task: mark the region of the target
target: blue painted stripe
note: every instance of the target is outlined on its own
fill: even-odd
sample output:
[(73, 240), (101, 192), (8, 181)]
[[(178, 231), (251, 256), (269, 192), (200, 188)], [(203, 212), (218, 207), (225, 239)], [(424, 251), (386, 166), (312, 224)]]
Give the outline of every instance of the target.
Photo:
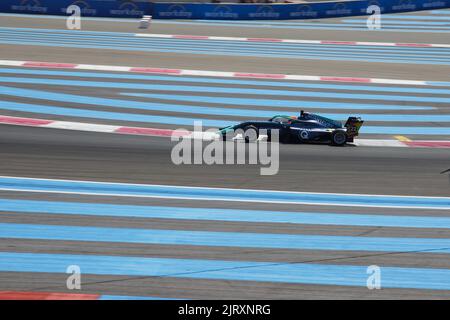
[[(366, 22), (362, 23), (345, 23), (341, 20), (336, 23), (308, 22), (301, 22), (297, 21), (293, 22), (279, 21), (264, 21), (234, 20), (232, 21), (202, 20), (180, 21), (170, 20), (155, 20), (151, 23), (160, 24), (191, 25), (205, 25), (235, 27), (266, 28), (300, 29), (323, 29), (336, 28), (340, 30), (363, 30), (367, 32), (374, 32), (367, 29)], [(51, 32), (61, 34), (101, 34), (106, 36), (129, 35), (134, 34), (132, 33), (99, 31), (77, 30), (54, 29), (36, 28), (32, 28), (0, 27), (0, 30), (21, 32), (38, 32), (47, 33)], [(413, 32), (424, 31), (439, 31), (446, 32), (449, 27), (443, 26), (422, 26), (419, 24)], [(387, 31), (385, 29), (401, 32), (410, 31), (411, 27), (402, 25), (397, 26), (393, 25), (388, 25), (387, 28), (383, 28), (377, 32)]]
[[(142, 37), (136, 37), (132, 34), (126, 37), (112, 37), (100, 35), (82, 35), (70, 34), (64, 35), (29, 33), (20, 32), (16, 34), (0, 30), (0, 39), (3, 41), (14, 41), (19, 40), (32, 43), (38, 41), (50, 44), (64, 41), (63, 44), (90, 44), (106, 46), (111, 42), (115, 43), (116, 47), (127, 47), (141, 49), (148, 49), (152, 47), (157, 47), (170, 49), (195, 47), (201, 50), (212, 50), (218, 46), (223, 47), (223, 52), (242, 52), (242, 50), (250, 51), (254, 54), (263, 54), (260, 50), (265, 49), (267, 53), (279, 54), (298, 53), (303, 53), (323, 55), (329, 51), (337, 55), (347, 53), (355, 56), (366, 57), (387, 56), (394, 53), (401, 54), (410, 57), (416, 57), (420, 60), (428, 60), (433, 61), (435, 57), (440, 57), (445, 59), (449, 48), (433, 47), (425, 47), (423, 48), (411, 47), (364, 46), (353, 46), (334, 44), (292, 43), (274, 42), (250, 42), (223, 40), (201, 40), (185, 39)], [(392, 56), (394, 59), (401, 60), (405, 58), (401, 56)], [(321, 48), (321, 52), (313, 51)], [(422, 56), (426, 52), (428, 56)]]
[[(297, 54), (286, 55), (274, 54), (261, 52), (257, 53), (245, 50), (240, 52), (234, 52), (233, 56), (253, 57), (258, 56), (272, 58), (278, 58), (312, 60), (354, 61), (392, 63), (416, 63), (435, 65), (448, 65), (449, 63), (448, 59), (436, 59), (430, 58), (425, 60), (411, 59), (399, 59), (392, 56), (384, 58), (386, 59), (379, 58), (357, 57), (353, 55), (343, 55), (339, 57), (324, 54), (306, 55)], [(221, 50), (211, 51), (207, 52), (203, 50), (198, 51), (185, 49), (173, 49), (157, 48), (153, 47), (145, 48), (122, 47), (110, 45), (101, 46), (97, 45), (79, 44), (65, 44), (58, 41), (55, 43), (46, 43), (41, 40), (35, 40), (26, 42), (22, 41), (1, 41), (0, 43), (5, 44), (35, 46), (60, 47), (74, 48), (95, 49), (106, 49), (111, 50), (134, 51), (153, 52), (170, 53), (196, 54), (205, 55), (216, 55), (220, 56), (227, 55)]]
[[(83, 255), (53, 254), (18, 253), (2, 252), (0, 256), (0, 271), (9, 272), (32, 272), (65, 273), (68, 265), (78, 265), (84, 274), (106, 275), (177, 277), (196, 279), (214, 279), (244, 281), (255, 281), (308, 284), (356, 286), (366, 287), (368, 278), (367, 267), (363, 266), (320, 264), (306, 264), (233, 261), (180, 259), (146, 258), (111, 256)], [(381, 288), (400, 288), (450, 290), (450, 270), (444, 269), (381, 267)]]
[[(217, 50), (217, 46), (226, 46), (226, 49), (221, 50), (221, 54), (226, 54), (247, 56), (251, 54), (255, 56), (275, 56), (289, 58), (306, 59), (323, 59), (328, 57), (334, 60), (353, 60), (373, 62), (373, 61), (386, 62), (390, 60), (393, 62), (439, 64), (446, 64), (448, 61), (448, 50), (440, 48), (433, 49), (423, 48), (419, 50), (414, 50), (409, 47), (394, 47), (342, 46), (328, 47), (324, 45), (304, 44), (300, 46), (290, 45), (280, 46), (258, 45), (254, 43), (239, 42), (239, 44), (231, 42), (220, 44), (209, 41), (204, 41), (196, 43), (191, 39), (192, 43), (175, 40), (151, 40), (131, 42), (128, 39), (126, 42), (113, 39), (108, 41), (100, 39), (99, 40), (79, 39), (47, 39), (31, 35), (27, 36), (16, 36), (10, 35), (9, 38), (2, 38), (3, 42), (13, 44), (18, 41), (41, 44), (45, 43), (52, 44), (58, 44), (62, 46), (77, 45), (95, 45), (102, 49), (110, 43), (114, 41), (115, 45), (114, 49), (121, 50), (164, 51), (173, 52), (185, 52), (195, 54), (218, 54)], [(98, 41), (106, 41), (104, 44)]]
[[(201, 25), (205, 24), (215, 26), (221, 26), (241, 28), (243, 27), (254, 28), (270, 28), (291, 29), (334, 30), (352, 31), (359, 30), (367, 32), (371, 32), (365, 24), (356, 24), (330, 23), (307, 23), (297, 22), (296, 24), (270, 21), (264, 21), (266, 24), (262, 24), (255, 21), (247, 22), (249, 21), (223, 21), (197, 20), (192, 21), (159, 21), (156, 23), (167, 24), (198, 25)], [(376, 32), (411, 32), (415, 33), (419, 32), (438, 33), (445, 33), (450, 32), (441, 27), (424, 27), (418, 26), (413, 29), (409, 27), (407, 30), (406, 26), (394, 27), (396, 26), (387, 26)], [(435, 30), (436, 28), (441, 30)]]
[(275, 234), (232, 232), (189, 231), (149, 229), (123, 228), (89, 227), (50, 225), (0, 223), (0, 238), (75, 241), (129, 243), (164, 245), (178, 245), (224, 247), (261, 248), (311, 250), (365, 251), (372, 252), (425, 252), (450, 254), (450, 239), (410, 238), (366, 237), (338, 236)]
[(93, 35), (116, 36), (125, 36), (134, 35), (134, 33), (118, 32), (99, 31), (79, 30), (56, 29), (38, 28), (28, 28), (24, 27), (19, 28), (13, 27), (0, 27), (0, 31), (6, 31), (15, 32), (13, 31), (21, 32), (25, 32), (48, 33), (62, 34), (75, 35), (82, 35), (84, 34), (89, 35)]
[[(101, 119), (123, 121), (128, 121), (146, 123), (152, 123), (169, 124), (183, 126), (193, 126), (195, 121), (199, 121), (199, 118), (192, 118), (148, 115), (124, 113), (114, 112), (98, 111), (76, 108), (68, 108), (43, 105), (17, 103), (8, 101), (0, 101), (0, 109), (7, 110), (31, 113), (58, 115), (64, 116), (86, 118)], [(217, 128), (235, 124), (236, 120), (221, 120), (201, 119), (203, 126)]]
[(34, 213), (97, 216), (171, 219), (204, 220), (269, 223), (280, 223), (353, 226), (395, 227), (410, 228), (435, 228), (450, 229), (450, 217), (410, 216), (402, 216), (367, 214), (341, 213), (306, 212), (263, 211), (257, 210), (245, 210), (210, 208), (203, 208), (129, 205), (69, 202), (0, 199), (0, 211), (5, 212)]
[[(270, 111), (253, 109), (240, 109), (234, 108), (230, 109), (224, 108), (196, 106), (186, 105), (145, 102), (103, 98), (81, 95), (76, 95), (61, 93), (56, 93), (47, 91), (0, 86), (0, 95), (4, 95), (30, 98), (35, 99), (55, 101), (82, 104), (104, 106), (118, 108), (181, 113), (228, 116), (248, 117), (268, 119), (274, 115), (274, 111)], [(409, 115), (383, 114), (379, 115), (373, 114), (363, 114), (358, 114), (367, 121), (378, 121), (389, 122), (393, 121), (402, 122), (450, 122), (450, 115)], [(181, 100), (186, 99), (193, 102), (205, 102), (218, 104), (223, 101), (229, 104), (240, 102), (241, 105), (246, 103), (235, 98), (211, 97), (183, 96)], [(125, 95), (141, 97), (145, 97), (174, 100), (176, 96), (170, 95), (152, 95), (136, 93), (126, 93)], [(340, 113), (322, 113), (324, 117), (332, 118), (338, 120), (346, 120), (349, 115)], [(307, 107), (308, 103), (302, 106), (298, 103), (296, 107)]]
[[(364, 54), (369, 54), (375, 56), (379, 53), (384, 54), (403, 54), (409, 57), (414, 56), (428, 59), (433, 56), (446, 58), (450, 48), (428, 47), (424, 48), (400, 46), (380, 46), (376, 45), (368, 46), (353, 46), (333, 44), (295, 43), (273, 42), (251, 42), (227, 40), (204, 40), (169, 38), (147, 37), (137, 37), (133, 34), (106, 35), (96, 32), (89, 33), (84, 31), (77, 33), (69, 33), (59, 34), (58, 30), (29, 32), (5, 30), (0, 29), (0, 35), (3, 40), (16, 40), (20, 39), (33, 41), (38, 38), (43, 41), (50, 40), (62, 41), (74, 43), (94, 43), (98, 43), (102, 41), (107, 44), (112, 41), (117, 45), (138, 45), (142, 47), (148, 47), (147, 45), (154, 47), (158, 46), (166, 48), (181, 48), (185, 47), (190, 48), (194, 47), (203, 50), (215, 49), (219, 46), (225, 46), (222, 48), (225, 52), (231, 49), (252, 50), (259, 49), (253, 53), (257, 53), (261, 50), (274, 53), (297, 53), (301, 52), (318, 54), (317, 49), (322, 51), (320, 54), (330, 51), (335, 55), (339, 53)], [(393, 56), (396, 59), (403, 59), (403, 57)], [(426, 57), (423, 56), (424, 52), (428, 53)]]
[[(293, 108), (297, 109), (302, 106), (309, 109), (328, 109), (351, 110), (417, 110), (436, 109), (431, 107), (397, 105), (375, 104), (366, 104), (330, 102), (299, 100), (280, 100), (274, 99), (242, 98), (235, 98), (212, 96), (167, 95), (163, 94), (145, 94), (145, 98), (190, 102), (211, 103), (223, 105), (236, 105), (259, 106), (278, 108)], [(136, 95), (135, 93), (121, 93), (122, 95), (135, 96), (141, 96), (140, 94)]]
[(450, 98), (444, 97), (431, 97), (411, 96), (370, 94), (348, 93), (340, 93), (321, 91), (298, 91), (240, 88), (200, 86), (169, 85), (115, 82), (84, 81), (40, 78), (0, 77), (0, 83), (20, 83), (33, 84), (45, 82), (47, 85), (70, 86), (108, 88), (130, 89), (139, 90), (152, 90), (169, 91), (190, 92), (217, 93), (238, 94), (248, 94), (265, 96), (269, 95), (280, 96), (324, 98), (346, 99), (365, 100), (406, 101), (419, 102), (450, 103)]
[[(60, 47), (76, 48), (99, 49), (107, 49), (123, 51), (138, 51), (149, 52), (172, 53), (194, 54), (205, 55), (217, 55), (221, 56), (226, 55), (259, 57), (316, 60), (351, 61), (373, 62), (392, 63), (425, 64), (434, 65), (446, 65), (450, 64), (446, 54), (441, 57), (433, 58), (428, 57), (424, 60), (424, 55), (417, 55), (417, 57), (403, 58), (403, 55), (392, 55), (380, 57), (374, 54), (358, 55), (354, 53), (341, 53), (343, 54), (333, 53), (325, 54), (315, 50), (307, 52), (298, 52), (293, 53), (259, 50), (251, 51), (247, 49), (239, 51), (227, 51), (214, 49), (208, 50), (204, 48), (200, 50), (193, 50), (192, 45), (185, 48), (169, 48), (169, 46), (162, 46), (158, 47), (151, 45), (146, 47), (120, 46), (118, 44), (114, 46), (106, 44), (101, 45), (94, 41), (92, 44), (81, 40), (76, 43), (66, 40), (56, 40), (53, 42), (47, 42), (41, 39), (30, 38), (19, 40), (15, 36), (13, 40), (0, 40), (1, 44), (39, 46)], [(112, 43), (113, 41), (107, 42)]]
[(445, 14), (450, 15), (450, 10), (433, 10), (429, 12), (432, 14)]
[(373, 195), (318, 193), (256, 190), (194, 187), (178, 186), (168, 186), (156, 185), (95, 182), (64, 180), (54, 180), (31, 178), (9, 177), (0, 177), (0, 190), (34, 191), (83, 194), (108, 195), (140, 197), (174, 198), (187, 199), (253, 202), (298, 203), (307, 204), (358, 206), (426, 208), (450, 210), (450, 197), (428, 197)]
[[(173, 101), (208, 103), (218, 103), (222, 105), (248, 105), (274, 107), (313, 108), (317, 105), (322, 105), (322, 102), (302, 102), (259, 99), (232, 98), (213, 96), (208, 97), (204, 96), (177, 95), (155, 94), (127, 93), (121, 93), (122, 95), (133, 96)], [(441, 114), (435, 115), (421, 115), (399, 114), (367, 114), (360, 113), (357, 114), (367, 121), (394, 122), (450, 122), (450, 115)], [(254, 118), (270, 118), (274, 111), (264, 111), (252, 109), (245, 110), (241, 109), (223, 109), (214, 113), (210, 113), (209, 108), (201, 107), (200, 113), (206, 114), (218, 114), (230, 116), (242, 116), (240, 117), (250, 116)], [(322, 116), (338, 120), (346, 120), (349, 114), (336, 113), (321, 113)], [(191, 105), (183, 109), (179, 109), (174, 112), (198, 113), (197, 112), (193, 112)], [(161, 107), (160, 111), (171, 111), (173, 108), (164, 109)], [(91, 101), (96, 101), (93, 97)]]
[[(373, 85), (335, 84), (331, 82), (324, 83), (311, 81), (307, 83), (295, 80), (285, 81), (280, 80), (274, 81), (264, 80), (222, 79), (224, 78), (204, 77), (199, 76), (193, 77), (182, 75), (172, 75), (166, 76), (149, 74), (141, 75), (137, 74), (121, 73), (120, 79), (136, 80), (182, 82), (193, 83), (250, 85), (254, 86), (263, 87), (267, 86), (274, 87), (297, 88), (304, 88), (342, 90), (384, 92), (392, 92), (411, 93), (412, 89), (414, 93), (433, 94), (439, 94), (450, 95), (450, 89), (445, 89), (423, 88), (399, 86), (392, 85), (388, 86)], [(45, 70), (34, 68), (30, 69), (16, 68), (0, 68), (0, 73), (7, 73), (33, 75), (96, 78), (117, 79), (118, 73), (90, 72)], [(391, 107), (401, 108), (399, 107), (423, 109), (431, 109), (431, 107), (423, 106), (409, 106), (400, 105)], [(430, 82), (430, 85), (443, 86), (450, 86), (450, 82)]]
[[(224, 43), (221, 52), (217, 52), (217, 41), (200, 41), (194, 40), (149, 38), (143, 39), (129, 38), (123, 38), (115, 36), (94, 35), (84, 32), (61, 33), (65, 30), (44, 30), (31, 32), (18, 29), (4, 28), (2, 32), (8, 31), (1, 38), (3, 43), (14, 44), (47, 45), (53, 46), (114, 49), (119, 50), (134, 50), (168, 52), (182, 52), (196, 54), (221, 54), (225, 53), (244, 56), (258, 56), (312, 59), (322, 59), (368, 61), (378, 61), (387, 63), (396, 62), (438, 64), (449, 64), (448, 57), (445, 53), (447, 49), (396, 47), (389, 48), (383, 47), (376, 47), (370, 48), (354, 46), (332, 46), (320, 45), (321, 51), (317, 51), (317, 45), (309, 44), (276, 44), (235, 42), (231, 41)], [(406, 58), (394, 53), (402, 53)], [(424, 49), (429, 54), (423, 55)], [(328, 55), (324, 50), (329, 50)], [(109, 45), (113, 42), (114, 46)]]
[(427, 85), (438, 86), (449, 86), (450, 84), (450, 82), (434, 81), (426, 81)]
[[(278, 22), (278, 24), (273, 21), (264, 21), (265, 24), (258, 23), (255, 21), (241, 20), (226, 22), (228, 21), (212, 21), (208, 20), (204, 21), (200, 20), (183, 21), (171, 20), (155, 20), (151, 23), (155, 24), (192, 25), (197, 26), (206, 24), (214, 26), (223, 26), (241, 28), (241, 27), (258, 28), (273, 28), (296, 29), (304, 29), (335, 30), (337, 29), (347, 31), (361, 30), (362, 31), (369, 32), (366, 26), (347, 24), (343, 28), (341, 24), (337, 23), (320, 24), (320, 28), (316, 23), (300, 23), (296, 21), (296, 24), (292, 23), (286, 23)], [(405, 29), (387, 28), (385, 27), (378, 32), (414, 32), (445, 33), (450, 31), (442, 30), (436, 30), (424, 28), (416, 29)], [(117, 19), (99, 18), (85, 17), (82, 19), (96, 21), (111, 21), (125, 23), (131, 23), (135, 24), (137, 20), (125, 19)], [(65, 17), (38, 15), (24, 15), (20, 14), (21, 17), (38, 18), (48, 17), (54, 19), (67, 19)], [(0, 14), (0, 16), (16, 16), (13, 14)]]
[[(55, 93), (47, 91), (6, 87), (0, 86), (0, 95), (4, 95), (30, 98), (35, 99), (82, 104), (102, 106), (126, 109), (134, 109), (152, 111), (158, 111), (180, 113), (185, 113), (211, 115), (231, 116), (254, 117), (257, 111), (258, 117), (269, 118), (273, 116), (274, 112), (261, 110), (247, 109), (231, 109), (211, 107), (201, 107), (186, 105), (145, 102), (139, 102), (130, 100), (126, 100), (102, 98), (91, 96), (66, 94), (62, 93)], [(348, 117), (342, 116), (344, 120)]]
[[(179, 117), (146, 115), (125, 113), (98, 111), (77, 108), (77, 109), (72, 108), (56, 107), (44, 105), (26, 104), (0, 100), (0, 109), (22, 112), (44, 114), (56, 115), (74, 117), (112, 120), (123, 121), (129, 121), (147, 123), (152, 123), (169, 124), (181, 126), (193, 126), (195, 121), (200, 121), (204, 127), (209, 127), (218, 128), (230, 125), (236, 124), (237, 120), (217, 120)], [(376, 126), (363, 126), (359, 133), (381, 134), (385, 135), (390, 134), (404, 134), (427, 135), (450, 135), (450, 127), (420, 127), (412, 126), (398, 127)]]

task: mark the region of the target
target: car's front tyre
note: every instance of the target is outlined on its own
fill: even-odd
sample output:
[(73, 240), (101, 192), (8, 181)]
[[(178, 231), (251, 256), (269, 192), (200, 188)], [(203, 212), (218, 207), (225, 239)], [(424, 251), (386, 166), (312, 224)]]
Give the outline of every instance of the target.
[(255, 142), (258, 140), (259, 135), (259, 131), (255, 126), (251, 125), (244, 127), (244, 138), (246, 143)]

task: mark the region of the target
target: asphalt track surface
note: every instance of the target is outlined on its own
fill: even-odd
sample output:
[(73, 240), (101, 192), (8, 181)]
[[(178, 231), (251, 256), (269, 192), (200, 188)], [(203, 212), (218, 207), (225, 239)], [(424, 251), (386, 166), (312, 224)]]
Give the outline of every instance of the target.
[[(25, 177), (122, 183), (118, 188), (131, 189), (126, 183), (151, 185), (200, 187), (205, 197), (216, 188), (270, 190), (306, 192), (301, 196), (314, 197), (317, 192), (328, 193), (317, 203), (301, 204), (248, 201), (238, 192), (238, 201), (172, 199), (164, 195), (150, 198), (141, 196), (101, 195), (94, 189), (84, 194), (73, 191), (74, 182), (37, 192), (36, 184), (50, 184), (48, 180), (13, 181), (9, 178), (0, 177), (0, 290), (56, 292), (66, 292), (67, 266), (73, 264), (82, 266), (82, 293), (139, 297), (197, 299), (337, 299), (402, 299), (421, 298), (448, 299), (450, 295), (448, 247), (450, 210), (437, 208), (436, 200), (449, 207), (450, 176), (442, 172), (450, 167), (450, 149), (343, 147), (300, 145), (280, 145), (280, 170), (276, 176), (261, 176), (257, 165), (173, 165), (169, 157), (174, 143), (167, 138), (116, 135), (112, 134), (0, 125), (0, 176)], [(207, 127), (245, 119), (252, 113), (297, 113), (298, 98), (313, 111), (328, 114), (364, 114), (369, 118), (363, 138), (394, 139), (394, 134), (413, 139), (448, 140), (448, 86), (411, 86), (344, 84), (310, 82), (313, 87), (291, 88), (287, 81), (250, 80), (246, 83), (221, 78), (142, 76), (104, 72), (5, 67), (0, 70), (1, 115), (108, 124), (164, 128), (192, 127), (189, 119), (201, 119)], [(0, 36), (0, 60), (24, 60), (208, 70), (389, 78), (448, 82), (450, 69), (443, 57), (437, 65), (428, 63), (435, 52), (428, 49), (417, 55), (423, 62), (339, 61), (277, 57), (248, 57), (230, 53), (217, 55), (194, 52), (163, 52), (165, 46), (176, 46), (173, 41), (154, 44), (155, 51), (50, 46), (44, 41), (39, 45), (25, 45), (37, 32), (23, 29), (22, 44), (8, 43), (4, 35)], [(304, 26), (290, 22), (275, 28), (254, 26), (238, 27), (229, 23), (213, 24), (207, 22), (155, 21), (151, 33), (296, 39), (432, 43), (449, 43), (445, 25), (420, 23), (422, 15), (429, 22), (447, 21), (433, 18), (448, 15), (419, 12), (392, 18), (394, 25), (386, 31), (369, 32), (352, 22), (337, 19), (310, 21)], [(0, 28), (64, 29), (64, 21), (59, 19), (0, 16)], [(374, 205), (335, 205), (346, 197), (335, 194), (403, 195), (408, 208), (386, 200)], [(139, 30), (132, 22), (83, 21), (83, 31), (135, 33)], [(367, 267), (371, 265), (381, 266), (381, 291), (366, 288)], [(401, 58), (414, 53), (394, 50), (392, 54)], [(398, 21), (413, 21), (406, 33)], [(304, 93), (301, 97), (292, 96), (293, 92)], [(398, 118), (385, 119), (388, 113)], [(245, 90), (234, 93), (230, 88)], [(387, 135), (380, 127), (391, 130)]]

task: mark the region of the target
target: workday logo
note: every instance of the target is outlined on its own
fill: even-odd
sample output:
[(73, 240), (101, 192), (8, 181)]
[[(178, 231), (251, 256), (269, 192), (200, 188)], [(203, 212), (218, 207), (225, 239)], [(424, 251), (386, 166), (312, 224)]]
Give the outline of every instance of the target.
[(423, 3), (423, 8), (434, 8), (445, 7), (446, 5), (446, 3), (442, 1), (438, 1), (430, 0), (430, 1)]
[(94, 16), (97, 14), (97, 10), (93, 8), (92, 9), (90, 5), (87, 1), (77, 0), (79, 1), (75, 1), (70, 5), (66, 8), (61, 8), (61, 12), (66, 13), (68, 8), (71, 6), (77, 6), (80, 8), (80, 12), (83, 16), (85, 15)]
[(327, 10), (326, 13), (328, 15), (333, 15), (331, 16), (340, 15), (349, 15), (353, 12), (352, 11), (351, 9), (347, 9), (346, 5), (342, 3), (337, 3), (332, 10)]
[(22, 0), (19, 5), (12, 5), (11, 8), (13, 10), (20, 11), (24, 11), (38, 13), (46, 13), (48, 9), (49, 8), (41, 6), (40, 1), (36, 0)]
[(192, 16), (192, 12), (188, 12), (184, 6), (180, 4), (173, 4), (175, 5), (170, 5), (167, 10), (168, 11), (160, 11), (158, 12), (159, 16), (164, 17), (170, 17), (185, 18), (189, 18)]
[(412, 10), (416, 9), (416, 5), (410, 0), (399, 0), (397, 5), (393, 5), (392, 8), (392, 10)]
[(120, 1), (122, 2), (119, 6), (119, 8), (117, 9), (110, 10), (110, 13), (113, 15), (136, 16), (142, 16), (146, 13), (142, 10), (139, 10), (139, 8), (136, 3), (130, 0), (127, 1), (125, 0)]
[(281, 13), (275, 12), (272, 6), (264, 5), (261, 6), (258, 6), (258, 7), (257, 11), (253, 13), (249, 13), (249, 17), (256, 18), (279, 18), (280, 14)]
[(318, 16), (318, 12), (317, 11), (313, 11), (310, 5), (300, 5), (296, 11), (290, 12), (290, 17), (301, 17), (314, 18)]
[(205, 17), (210, 18), (229, 18), (236, 19), (239, 17), (238, 13), (232, 12), (232, 8), (230, 6), (224, 5), (219, 5), (215, 7), (215, 9), (211, 12), (205, 12)]

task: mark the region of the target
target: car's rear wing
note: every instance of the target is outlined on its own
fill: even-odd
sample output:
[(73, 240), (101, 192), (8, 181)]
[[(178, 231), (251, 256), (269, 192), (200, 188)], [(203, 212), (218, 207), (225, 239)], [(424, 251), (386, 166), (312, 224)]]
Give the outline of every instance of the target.
[(361, 118), (357, 117), (349, 117), (344, 126), (345, 126), (347, 130), (347, 134), (348, 138), (347, 141), (352, 142), (353, 142), (353, 138), (359, 134), (359, 131), (364, 122)]

